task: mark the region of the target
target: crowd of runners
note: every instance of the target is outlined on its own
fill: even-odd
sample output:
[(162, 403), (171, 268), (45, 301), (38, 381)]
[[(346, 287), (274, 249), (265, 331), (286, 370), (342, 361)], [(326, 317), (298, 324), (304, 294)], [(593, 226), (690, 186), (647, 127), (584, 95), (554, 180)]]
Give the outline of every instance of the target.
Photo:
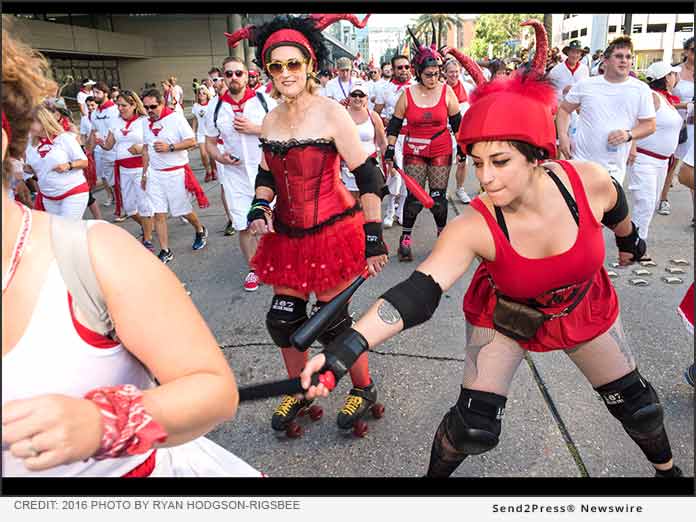
[[(257, 49), (254, 69), (232, 55), (195, 82), (191, 118), (186, 119), (184, 92), (174, 76), (139, 92), (84, 78), (77, 98), (80, 114), (74, 120), (51, 80), (45, 59), (13, 36), (3, 22), (2, 154), (3, 386), (3, 476), (260, 476), (264, 475), (203, 435), (235, 415), (238, 399), (236, 380), (207, 325), (167, 266), (176, 256), (170, 245), (169, 217), (182, 219), (193, 228), (192, 251), (203, 250), (212, 238), (193, 206), (207, 208), (206, 184), (217, 182), (227, 219), (224, 236), (238, 236), (240, 253), (249, 269), (240, 285), (250, 293), (267, 284), (274, 289), (264, 324), (283, 361), (289, 378), (300, 377), (305, 395), (284, 395), (269, 416), (271, 428), (297, 437), (295, 419), (299, 414), (322, 415), (315, 398), (328, 395), (329, 386), (309, 383), (313, 374), (331, 371), (337, 380), (349, 373), (353, 385), (337, 415), (338, 428), (355, 429), (368, 411), (381, 416), (368, 352), (402, 331), (430, 320), (445, 292), (462, 277), (476, 259), (480, 261), (464, 298), (466, 336), (464, 377), (458, 399), (435, 428), (427, 477), (449, 477), (467, 456), (482, 454), (498, 445), (509, 389), (524, 353), (564, 350), (661, 477), (682, 476), (673, 460), (658, 393), (639, 370), (622, 327), (619, 301), (605, 266), (604, 226), (613, 232), (622, 266), (649, 260), (653, 214), (670, 215), (669, 191), (676, 179), (693, 191), (694, 38), (686, 39), (681, 63), (653, 62), (640, 80), (634, 72), (632, 39), (622, 35), (591, 58), (577, 40), (550, 52), (542, 23), (531, 19), (536, 45), (524, 59), (480, 61), (410, 33), (411, 52), (381, 64), (355, 62), (344, 57), (331, 64), (323, 29), (342, 19), (364, 28), (370, 19), (344, 14), (279, 16), (223, 37), (232, 48), (246, 41)], [(355, 323), (344, 302), (316, 337), (324, 350), (311, 359), (293, 335), (360, 276), (370, 277), (390, 268), (382, 229), (401, 226), (395, 261), (412, 264), (414, 225), (425, 206), (432, 216), (437, 239), (409, 278), (388, 290)], [(682, 303), (674, 303), (693, 334), (693, 284)], [(460, 216), (448, 220), (448, 187), (454, 174), (454, 196), (466, 207)], [(197, 149), (205, 172), (201, 184), (190, 167), (190, 153)], [(468, 174), (477, 178), (480, 191), (472, 195), (463, 188)], [(140, 227), (136, 238), (118, 224), (130, 219)], [(687, 383), (694, 384), (694, 364), (686, 370)], [(107, 199), (99, 204), (93, 193), (104, 189)]]

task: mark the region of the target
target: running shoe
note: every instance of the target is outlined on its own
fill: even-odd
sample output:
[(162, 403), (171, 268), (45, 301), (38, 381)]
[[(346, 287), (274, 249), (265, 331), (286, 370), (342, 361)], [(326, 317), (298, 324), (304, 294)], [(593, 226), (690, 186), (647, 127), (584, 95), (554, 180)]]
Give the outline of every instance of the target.
[(228, 222), (225, 227), (224, 231), (224, 235), (227, 236), (232, 236), (235, 234), (235, 230), (232, 221), (228, 221)]
[(186, 217), (184, 216), (180, 216), (180, 222), (183, 224), (190, 224), (190, 223)]
[(120, 223), (125, 221), (129, 218), (128, 217), (127, 215), (123, 215), (119, 216), (115, 216), (114, 218), (114, 222), (116, 223)]
[(464, 204), (468, 204), (472, 201), (464, 188), (465, 187), (459, 187), (456, 191), (456, 195), (459, 200)]
[(169, 263), (170, 262), (174, 259), (174, 255), (172, 251), (168, 249), (166, 250), (162, 249), (158, 255), (158, 258), (165, 264)]
[(392, 227), (394, 223), (394, 216), (392, 215), (386, 215), (383, 221), (383, 228), (387, 229), (392, 228)]
[(208, 232), (205, 226), (202, 231), (195, 234), (194, 243), (193, 241), (192, 248), (194, 250), (199, 250), (205, 247), (207, 243)]
[(657, 212), (662, 215), (670, 215), (671, 213), (671, 206), (668, 200), (661, 200)]
[(684, 374), (686, 382), (693, 387), (694, 387), (696, 379), (696, 371), (695, 364), (692, 364), (685, 372)]
[(251, 271), (247, 275), (244, 282), (243, 287), (245, 291), (252, 292), (256, 291), (259, 287), (259, 279), (255, 272)]
[(143, 240), (142, 243), (145, 248), (154, 253), (154, 246), (152, 242), (152, 241)]
[(103, 204), (103, 206), (108, 207), (113, 205), (114, 203), (114, 199), (112, 198), (108, 198)]

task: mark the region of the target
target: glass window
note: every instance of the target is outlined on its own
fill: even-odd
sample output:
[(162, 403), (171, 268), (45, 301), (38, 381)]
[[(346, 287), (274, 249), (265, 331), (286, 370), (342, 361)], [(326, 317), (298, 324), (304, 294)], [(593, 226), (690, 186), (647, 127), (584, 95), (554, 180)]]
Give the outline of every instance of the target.
[(587, 30), (588, 32), (587, 28), (582, 28), (580, 31), (580, 36), (584, 36), (587, 35)]
[(667, 28), (667, 24), (648, 24), (647, 27), (647, 31), (645, 32), (652, 33), (657, 32), (659, 33), (666, 32)]
[(684, 22), (680, 23), (676, 23), (675, 26), (675, 32), (693, 32), (694, 30), (694, 26), (693, 22)]
[(576, 38), (578, 35), (578, 30), (573, 30), (575, 31), (572, 31), (570, 35), (572, 39), (573, 38)]
[(643, 31), (643, 26), (639, 24), (633, 26), (632, 32), (637, 34), (638, 33), (642, 33)]
[(608, 32), (611, 33), (616, 33), (617, 31), (617, 26), (615, 25), (609, 25), (608, 28)]

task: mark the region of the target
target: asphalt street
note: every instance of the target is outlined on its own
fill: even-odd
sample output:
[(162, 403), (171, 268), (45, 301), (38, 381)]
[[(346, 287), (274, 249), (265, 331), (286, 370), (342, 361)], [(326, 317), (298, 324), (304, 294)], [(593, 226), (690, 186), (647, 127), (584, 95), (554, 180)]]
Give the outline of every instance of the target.
[[(240, 404), (236, 417), (207, 436), (271, 476), (422, 476), (427, 468), (433, 435), (443, 415), (456, 402), (462, 378), (465, 325), (461, 310), (463, 296), (473, 273), (475, 266), (444, 296), (435, 315), (428, 323), (402, 333), (370, 354), (371, 371), (386, 411), (384, 418), (369, 421), (369, 433), (362, 439), (338, 431), (334, 419), (351, 385), (345, 378), (329, 398), (321, 401), (325, 416), (318, 422), (302, 421), (306, 434), (300, 439), (289, 439), (272, 431), (269, 423), (278, 399)], [(489, 477), (647, 477), (653, 475), (652, 468), (569, 358), (560, 352), (529, 355), (516, 373), (508, 399), (500, 445), (486, 454), (466, 459), (454, 476)], [(670, 197), (673, 208), (672, 216), (654, 216), (648, 250), (657, 264), (646, 277), (649, 286), (639, 287), (629, 284), (634, 267), (616, 270), (618, 276), (613, 282), (619, 296), (623, 324), (642, 374), (652, 382), (664, 405), (666, 429), (671, 440), (675, 460), (688, 476), (694, 475), (694, 391), (683, 379), (684, 369), (694, 361), (693, 339), (688, 335), (675, 311), (693, 277), (694, 230), (691, 225), (692, 203), (690, 192), (676, 182)], [(169, 266), (192, 293), (191, 297), (209, 324), (241, 386), (286, 377), (281, 357), (265, 329), (265, 317), (273, 291), (264, 285), (255, 293), (243, 292), (242, 283), (247, 271), (239, 250), (237, 237), (222, 236), (226, 222), (217, 181), (203, 185), (212, 205), (198, 213), (210, 232), (207, 249), (192, 252), (192, 228), (176, 219), (170, 219), (170, 242), (176, 258)], [(429, 211), (419, 215), (414, 234), (415, 263), (399, 263), (395, 254), (401, 228), (397, 226), (384, 232), (392, 254), (383, 274), (362, 286), (354, 298), (351, 309), (358, 317), (382, 292), (407, 277), (426, 256), (435, 238), (435, 228)], [(669, 285), (661, 280), (674, 257), (689, 260), (683, 284)], [(607, 268), (616, 258), (616, 247), (607, 232)], [(202, 181), (203, 174), (197, 152), (191, 152), (192, 167)], [(450, 200), (449, 219), (453, 219), (464, 205)], [(465, 184), (471, 195), (478, 189), (475, 177)], [(130, 221), (122, 226), (135, 233), (137, 226)]]

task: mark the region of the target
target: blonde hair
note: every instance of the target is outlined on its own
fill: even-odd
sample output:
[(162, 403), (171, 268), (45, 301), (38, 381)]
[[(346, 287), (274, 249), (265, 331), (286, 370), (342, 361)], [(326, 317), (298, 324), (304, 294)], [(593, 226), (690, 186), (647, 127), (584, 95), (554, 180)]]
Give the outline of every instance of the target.
[(43, 105), (38, 105), (34, 111), (33, 118), (41, 124), (49, 139), (53, 140), (54, 137), (65, 132), (66, 132), (60, 123), (56, 119), (53, 112)]
[(2, 15), (2, 111), (8, 119), (12, 133), (12, 138), (8, 146), (8, 151), (3, 168), (2, 180), (4, 185), (8, 182), (11, 171), (9, 157), (21, 158), (26, 148), (29, 131), (33, 117), (32, 111), (41, 101), (45, 97), (56, 91), (57, 85), (51, 78), (50, 69), (47, 62), (43, 56), (25, 44), (13, 38), (9, 32), (9, 28), (12, 22), (10, 17)]
[(135, 105), (136, 109), (135, 111), (138, 115), (142, 116), (146, 116), (147, 114), (143, 104), (139, 96), (135, 92), (128, 90), (124, 90), (119, 93), (116, 99), (121, 98), (127, 103), (131, 105)]

